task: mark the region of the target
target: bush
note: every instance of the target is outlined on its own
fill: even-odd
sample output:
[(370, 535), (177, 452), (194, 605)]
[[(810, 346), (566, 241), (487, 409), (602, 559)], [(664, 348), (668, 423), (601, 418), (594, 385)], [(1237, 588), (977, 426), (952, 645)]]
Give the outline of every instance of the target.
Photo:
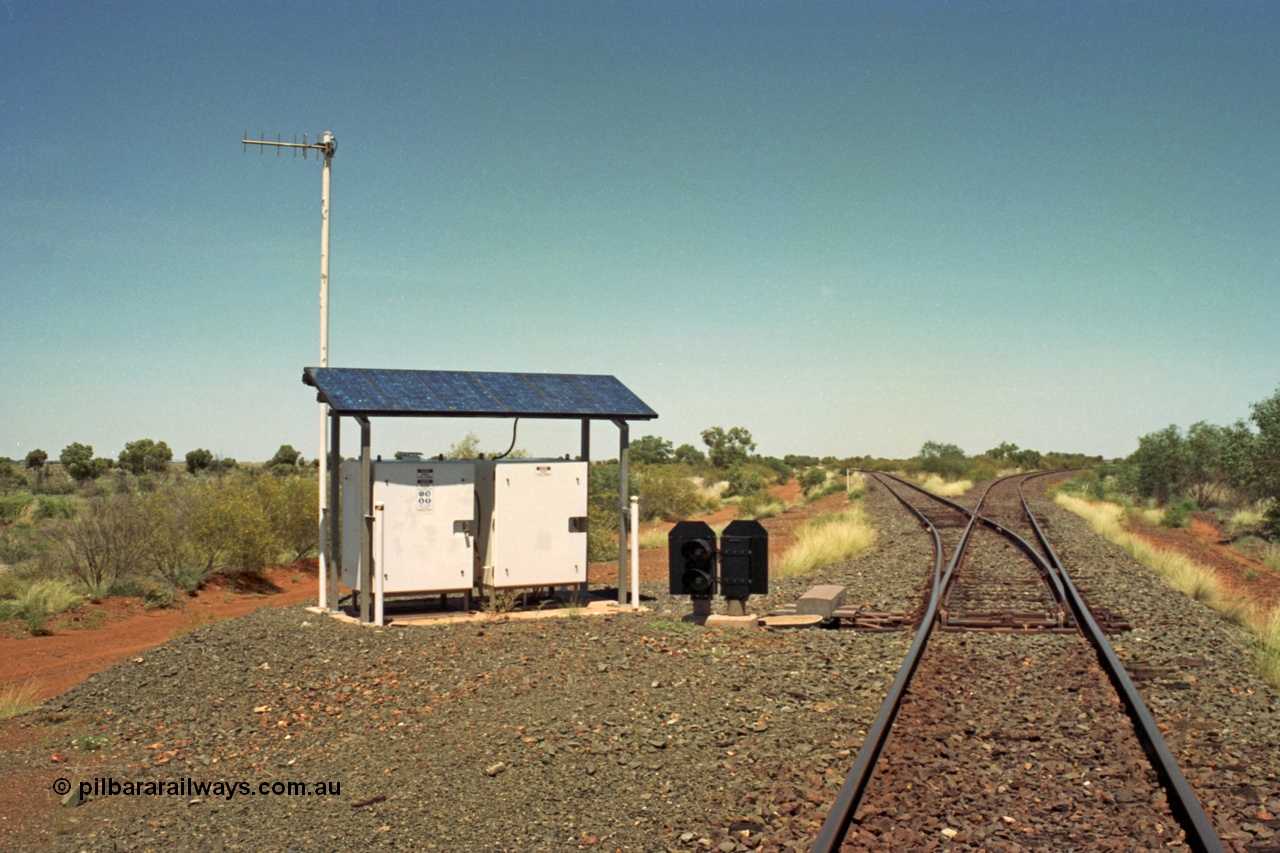
[(142, 518), (145, 530), (145, 562), (168, 585), (191, 593), (202, 587), (207, 575), (206, 568), (201, 566), (191, 541), (190, 520), (194, 510), (191, 489), (171, 486), (159, 491), (140, 495), (135, 498), (135, 504)]
[(775, 457), (763, 457), (758, 459), (759, 464), (767, 468), (776, 474), (776, 483), (780, 485), (784, 485), (790, 481), (793, 475), (793, 471), (790, 465), (782, 460)]
[(824, 469), (817, 467), (811, 467), (798, 477), (799, 484), (805, 492), (809, 492), (819, 488), (825, 486), (828, 477), (827, 473)]
[(260, 478), (254, 483), (270, 522), (274, 535), (290, 557), (290, 561), (302, 559), (316, 550), (318, 541), (319, 519), (318, 485), (314, 478), (302, 476), (290, 476), (282, 479), (270, 478)]
[(781, 500), (762, 492), (744, 497), (738, 507), (737, 518), (744, 519), (759, 519), (772, 517), (780, 514), (786, 510), (786, 504)]
[(588, 508), (588, 562), (615, 561), (618, 557), (617, 518), (617, 509), (610, 510), (593, 504)]
[(0, 497), (0, 520), (13, 522), (19, 520), (27, 506), (35, 501), (35, 496), (27, 491), (20, 491), (10, 495)]
[(68, 498), (42, 494), (36, 497), (35, 520), (54, 519), (67, 519), (73, 517), (75, 513), (73, 505)]
[(33, 527), (16, 527), (0, 528), (0, 563), (11, 566), (24, 562), (38, 555), (41, 551), (41, 536)]
[(765, 479), (758, 473), (749, 469), (745, 466), (738, 465), (732, 468), (725, 474), (729, 485), (725, 493), (727, 497), (740, 496), (744, 497), (765, 491)]
[(1199, 510), (1199, 506), (1193, 500), (1183, 500), (1167, 508), (1160, 524), (1165, 527), (1186, 528), (1189, 523), (1188, 514)]
[(278, 556), (282, 546), (272, 527), (270, 518), (251, 477), (241, 474), (198, 484), (192, 493), (193, 509), (190, 521), (191, 542), (206, 573), (220, 568), (237, 571), (257, 569), (270, 563)]
[(83, 583), (90, 596), (97, 600), (107, 595), (115, 584), (126, 576), (141, 562), (146, 544), (146, 531), (144, 522), (129, 495), (113, 495), (109, 497), (92, 499), (85, 512), (69, 520), (58, 522), (49, 533), (68, 570)]
[(698, 514), (703, 508), (704, 502), (696, 486), (683, 467), (664, 466), (646, 468), (640, 476), (639, 508), (645, 520), (663, 519), (668, 520), (678, 520)]
[(175, 587), (170, 584), (152, 582), (142, 585), (142, 596), (145, 610), (169, 608), (175, 601)]
[[(619, 466), (617, 462), (597, 462), (590, 465), (588, 471), (588, 559), (593, 562), (616, 560), (618, 556), (618, 534)], [(628, 495), (640, 495), (640, 483), (634, 470), (629, 470)]]

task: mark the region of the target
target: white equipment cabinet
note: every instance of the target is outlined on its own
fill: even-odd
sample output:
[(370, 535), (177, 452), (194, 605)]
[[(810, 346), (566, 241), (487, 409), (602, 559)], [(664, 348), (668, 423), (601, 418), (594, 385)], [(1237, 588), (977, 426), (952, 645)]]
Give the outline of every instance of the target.
[(476, 474), (480, 508), (475, 583), (482, 589), (585, 584), (587, 565), (587, 462), (562, 460), (501, 459), (476, 461)]
[[(472, 461), (400, 460), (373, 462), (373, 503), (375, 507), (372, 540), (373, 561), (383, 577), (383, 593), (471, 591), (473, 583), (475, 558), (474, 539), (476, 512), (476, 463)], [(349, 460), (342, 462), (342, 583), (363, 590), (364, 585), (360, 580), (361, 514), (360, 461)]]

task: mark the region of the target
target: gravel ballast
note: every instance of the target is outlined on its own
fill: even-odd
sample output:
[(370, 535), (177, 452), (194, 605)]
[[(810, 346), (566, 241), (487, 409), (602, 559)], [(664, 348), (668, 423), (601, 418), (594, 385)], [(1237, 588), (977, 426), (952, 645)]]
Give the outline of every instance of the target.
[[(32, 726), (78, 723), (78, 732), (106, 739), (98, 775), (137, 783), (225, 782), (341, 785), (340, 793), (298, 796), (249, 793), (87, 797), (72, 828), (36, 827), (29, 843), (55, 850), (407, 849), (476, 851), (601, 850), (674, 851), (807, 850), (911, 641), (911, 633), (708, 628), (681, 622), (689, 600), (669, 598), (664, 585), (643, 586), (650, 613), (376, 629), (345, 624), (295, 608), (272, 609), (202, 627), (85, 681), (32, 715)], [(1252, 674), (1247, 637), (1216, 615), (1170, 589), (1059, 507), (1041, 502), (1059, 554), (1094, 599), (1130, 620), (1135, 631), (1111, 639), (1119, 654), (1142, 673), (1149, 704), (1230, 850), (1280, 849), (1272, 816), (1280, 813), (1280, 697)], [(933, 562), (929, 540), (889, 495), (876, 489), (866, 498), (879, 535), (874, 551), (800, 579), (774, 582), (770, 595), (750, 600), (757, 613), (788, 603), (817, 583), (845, 584), (848, 604), (915, 613)], [(6, 766), (49, 766), (44, 746), (5, 758)]]

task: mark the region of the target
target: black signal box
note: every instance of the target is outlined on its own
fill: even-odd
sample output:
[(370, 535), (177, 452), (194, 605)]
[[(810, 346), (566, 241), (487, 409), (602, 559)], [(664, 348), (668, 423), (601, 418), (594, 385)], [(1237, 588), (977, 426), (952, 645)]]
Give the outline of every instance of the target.
[(744, 599), (753, 594), (768, 594), (769, 588), (768, 561), (768, 532), (757, 520), (734, 520), (727, 525), (720, 537), (720, 591), (726, 598)]
[(709, 596), (714, 593), (716, 580), (716, 536), (711, 527), (702, 521), (681, 521), (669, 532), (669, 593), (675, 595)]

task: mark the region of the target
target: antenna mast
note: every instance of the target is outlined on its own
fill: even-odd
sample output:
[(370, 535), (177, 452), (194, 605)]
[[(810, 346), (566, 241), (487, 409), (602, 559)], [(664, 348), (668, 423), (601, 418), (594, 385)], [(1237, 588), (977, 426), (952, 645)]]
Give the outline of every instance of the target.
[[(320, 320), (319, 325), (320, 367), (328, 367), (329, 260), (331, 163), (337, 146), (336, 140), (331, 132), (326, 131), (314, 142), (309, 142), (305, 133), (300, 144), (295, 133), (292, 143), (283, 141), (279, 134), (274, 142), (265, 138), (249, 139), (247, 131), (241, 139), (246, 153), (250, 144), (258, 146), (261, 154), (269, 147), (276, 148), (278, 157), (283, 149), (291, 149), (295, 158), (299, 150), (306, 160), (310, 151), (315, 151), (322, 164), (320, 291)], [(322, 401), (319, 405), (319, 450), (318, 457), (319, 519), (318, 545), (319, 563), (319, 608), (329, 610), (329, 599), (333, 598), (336, 606), (337, 579), (329, 586), (327, 521), (328, 505), (326, 488), (328, 465), (328, 407)]]

